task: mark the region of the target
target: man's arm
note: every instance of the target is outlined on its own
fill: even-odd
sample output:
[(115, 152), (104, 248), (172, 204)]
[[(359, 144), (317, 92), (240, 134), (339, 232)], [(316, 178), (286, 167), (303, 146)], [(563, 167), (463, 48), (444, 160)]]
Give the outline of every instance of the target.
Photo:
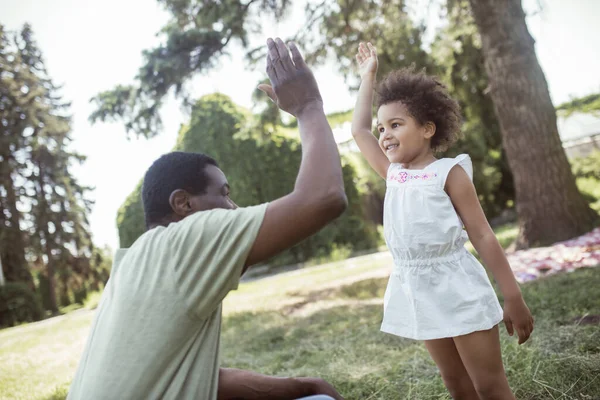
[(238, 399), (251, 400), (257, 399), (266, 400), (289, 400), (319, 394), (329, 395), (337, 400), (344, 400), (332, 386), (322, 379), (316, 378), (284, 378), (267, 376), (249, 371), (225, 368), (220, 368), (219, 372), (218, 391), (217, 400), (234, 400)]
[(266, 70), (273, 86), (263, 85), (259, 88), (267, 93), (279, 107), (295, 116), (298, 120), (303, 152), (301, 164), (293, 192), (269, 204), (261, 227), (246, 262), (246, 267), (265, 260), (290, 247), (317, 232), (342, 214), (347, 205), (339, 153), (330, 127), (323, 110), (323, 104), (317, 84), (312, 73), (294, 44), (290, 44), (292, 55), (291, 59), (287, 47), (280, 39), (268, 40), (269, 51)]

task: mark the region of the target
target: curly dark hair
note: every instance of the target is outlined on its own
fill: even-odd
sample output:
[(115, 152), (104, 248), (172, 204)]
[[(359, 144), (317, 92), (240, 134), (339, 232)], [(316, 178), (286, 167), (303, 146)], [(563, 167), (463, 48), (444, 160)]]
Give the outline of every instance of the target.
[(410, 114), (420, 125), (429, 122), (435, 123), (436, 131), (431, 140), (431, 147), (435, 152), (447, 150), (460, 136), (461, 117), (459, 104), (450, 96), (445, 85), (439, 81), (437, 77), (428, 75), (423, 71), (416, 72), (414, 67), (391, 71), (379, 84), (377, 90), (377, 108), (389, 103), (400, 102), (405, 106)]

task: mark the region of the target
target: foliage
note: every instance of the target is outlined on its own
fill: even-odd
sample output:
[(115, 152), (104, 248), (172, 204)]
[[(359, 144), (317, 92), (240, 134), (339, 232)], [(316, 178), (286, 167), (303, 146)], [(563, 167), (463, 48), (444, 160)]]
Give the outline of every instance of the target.
[(286, 0), (252, 0), (244, 2), (237, 0), (215, 1), (181, 0), (158, 0), (171, 14), (171, 19), (159, 34), (165, 40), (157, 47), (143, 52), (144, 62), (135, 79), (135, 85), (119, 85), (113, 89), (100, 93), (92, 99), (96, 109), (90, 116), (90, 122), (122, 120), (127, 130), (143, 136), (150, 137), (160, 131), (162, 125), (159, 112), (164, 97), (171, 91), (187, 100), (185, 86), (194, 74), (216, 67), (221, 56), (226, 55), (230, 44), (237, 42), (244, 47), (248, 46), (250, 33), (261, 31), (258, 21), (261, 14), (278, 20), (282, 18), (292, 2)]
[(512, 174), (502, 144), (502, 139), (499, 125), (491, 98), (487, 93), (488, 81), (485, 70), (480, 38), (466, 1), (456, 1), (447, 11), (448, 24), (438, 33), (431, 50), (432, 56), (435, 61), (435, 71), (448, 87), (451, 94), (460, 104), (464, 120), (462, 129), (463, 137), (447, 152), (445, 156), (455, 156), (461, 153), (468, 153), (471, 157), (474, 169), (474, 176), (473, 180), (479, 196), (481, 204), (488, 218), (493, 218), (514, 204), (515, 192)]
[(586, 199), (592, 208), (600, 215), (600, 151), (595, 151), (586, 157), (578, 158), (571, 160), (571, 165), (574, 176), (575, 176), (577, 185), (581, 193)]
[(90, 292), (83, 303), (83, 305), (86, 309), (93, 310), (97, 308), (101, 299), (102, 293), (101, 291), (93, 291), (95, 292)]
[(351, 122), (353, 115), (353, 109), (350, 110), (331, 113), (327, 115), (327, 119), (331, 127), (335, 128), (346, 123)]
[(386, 189), (386, 185), (385, 180), (380, 177), (370, 166), (364, 157), (359, 152), (346, 152), (345, 157), (351, 164), (354, 168), (356, 172), (355, 186), (360, 196), (363, 207), (365, 211), (365, 217), (370, 221), (379, 225), (383, 224), (383, 205)]
[[(302, 155), (299, 140), (275, 130), (266, 138), (263, 131), (257, 129), (256, 117), (234, 104), (226, 95), (213, 94), (202, 97), (193, 108), (190, 124), (182, 127), (174, 150), (206, 153), (216, 160), (228, 178), (232, 197), (239, 206), (248, 206), (268, 202), (284, 196), (293, 190)], [(355, 169), (344, 159), (343, 174), (349, 204), (347, 212), (327, 228), (270, 261), (271, 266), (303, 262), (316, 257), (326, 257), (335, 249), (345, 248), (355, 251), (377, 247), (377, 232), (375, 227), (364, 221), (360, 197), (355, 184)], [(145, 231), (140, 193), (141, 182), (119, 210), (118, 222), (121, 246), (128, 247)]]
[(140, 181), (134, 190), (125, 200), (125, 201), (118, 210), (117, 219), (117, 224), (120, 242), (120, 246), (126, 248), (131, 246), (139, 236), (145, 232), (146, 230), (141, 192), (142, 188), (142, 181)]
[(592, 153), (586, 157), (577, 158), (571, 161), (573, 173), (576, 178), (592, 178), (600, 181), (600, 150), (597, 150)]
[[(586, 199), (594, 210), (600, 214), (600, 151), (595, 149), (590, 155), (570, 160), (574, 177), (575, 176), (577, 185), (581, 193)], [(568, 116), (576, 112), (591, 113), (596, 113), (600, 112), (600, 94), (593, 94), (561, 104), (557, 107), (557, 111), (564, 116)]]
[[(483, 57), (479, 35), (466, 1), (455, 1), (447, 8), (446, 23), (436, 36), (428, 52), (422, 44), (424, 28), (415, 25), (410, 18), (403, 1), (384, 3), (361, 1), (350, 3), (341, 3), (323, 15), (320, 32), (314, 36), (307, 34), (305, 39), (315, 44), (311, 51), (311, 58), (320, 61), (325, 55), (332, 54), (337, 58), (340, 71), (347, 79), (352, 88), (357, 84), (352, 78), (354, 57), (359, 42), (370, 40), (378, 49), (380, 64), (378, 75), (382, 77), (389, 71), (413, 64), (439, 76), (448, 88), (451, 94), (460, 104), (464, 118), (462, 139), (442, 156), (452, 157), (467, 152), (472, 158), (474, 169), (474, 182), (483, 208), (488, 218), (493, 218), (505, 209), (512, 206), (514, 201), (514, 188), (512, 175), (502, 145), (500, 130), (491, 99), (487, 93), (488, 80), (483, 65)], [(378, 179), (374, 174), (373, 186)]]
[(600, 113), (600, 93), (596, 93), (578, 98), (573, 99), (570, 101), (563, 103), (556, 107), (556, 110), (560, 112), (563, 116), (569, 116), (576, 112), (597, 114)]
[(355, 74), (355, 55), (360, 42), (370, 41), (377, 47), (379, 62), (378, 75), (382, 77), (393, 70), (414, 64), (419, 68), (427, 68), (431, 66), (430, 56), (423, 48), (422, 37), (425, 30), (424, 26), (417, 26), (409, 16), (405, 0), (379, 1), (366, 1), (349, 2), (335, 1), (327, 7), (320, 3), (307, 5), (308, 15), (313, 15), (320, 29), (301, 32), (299, 39), (302, 43), (311, 43), (308, 59), (318, 63), (324, 62), (330, 54), (336, 58), (339, 70), (347, 78), (351, 87), (357, 88), (359, 81), (350, 78)]
[(37, 321), (43, 317), (43, 312), (39, 298), (35, 294), (26, 284), (20, 283), (10, 283), (0, 286), (0, 328), (8, 327), (27, 322)]
[(37, 278), (38, 287), (44, 294), (44, 306), (55, 313), (59, 306), (65, 306), (84, 297), (87, 286), (98, 287), (102, 272), (96, 269), (97, 254), (92, 243), (87, 216), (92, 205), (86, 196), (90, 189), (79, 184), (72, 174), (73, 166), (83, 162), (86, 158), (70, 150), (71, 136), (69, 105), (60, 97), (60, 88), (53, 83), (45, 70), (43, 57), (35, 41), (31, 26), (26, 25), (18, 32), (6, 32), (0, 25), (0, 161), (0, 255), (7, 280), (25, 282), (34, 290), (34, 274)]
[(577, 178), (576, 181), (579, 190), (584, 197), (590, 205), (591, 208), (597, 212), (600, 217), (600, 180), (592, 178)]

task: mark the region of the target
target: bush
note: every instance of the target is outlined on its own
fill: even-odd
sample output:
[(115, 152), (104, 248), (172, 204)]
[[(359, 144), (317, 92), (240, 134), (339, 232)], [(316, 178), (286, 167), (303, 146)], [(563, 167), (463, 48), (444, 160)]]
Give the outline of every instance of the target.
[(576, 181), (579, 190), (584, 197), (593, 209), (600, 213), (600, 180), (595, 179), (591, 178), (577, 178)]
[(8, 283), (0, 288), (0, 327), (10, 327), (22, 323), (36, 321), (43, 318), (43, 311), (40, 300), (35, 293), (31, 291), (27, 285), (22, 283)]
[(572, 169), (573, 173), (576, 178), (592, 178), (596, 180), (600, 181), (600, 151), (595, 151), (587, 157), (577, 158), (571, 161)]
[(96, 291), (94, 292), (90, 292), (85, 300), (83, 304), (85, 308), (91, 310), (96, 309), (100, 301), (102, 293), (101, 291)]
[(596, 151), (586, 157), (578, 158), (571, 160), (572, 171), (575, 177), (578, 188), (593, 209), (600, 213), (600, 151)]

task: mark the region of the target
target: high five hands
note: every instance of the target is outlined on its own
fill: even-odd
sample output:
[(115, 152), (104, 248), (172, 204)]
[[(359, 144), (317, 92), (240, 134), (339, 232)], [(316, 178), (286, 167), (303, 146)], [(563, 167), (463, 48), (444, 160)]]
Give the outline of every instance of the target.
[(289, 43), (289, 47), (279, 38), (274, 39), (269, 38), (267, 42), (268, 50), (266, 71), (272, 85), (261, 84), (257, 88), (265, 93), (277, 104), (279, 108), (297, 117), (301, 115), (303, 111), (314, 107), (323, 108), (323, 103), (317, 83), (312, 72), (305, 62), (297, 47), (294, 43)]

